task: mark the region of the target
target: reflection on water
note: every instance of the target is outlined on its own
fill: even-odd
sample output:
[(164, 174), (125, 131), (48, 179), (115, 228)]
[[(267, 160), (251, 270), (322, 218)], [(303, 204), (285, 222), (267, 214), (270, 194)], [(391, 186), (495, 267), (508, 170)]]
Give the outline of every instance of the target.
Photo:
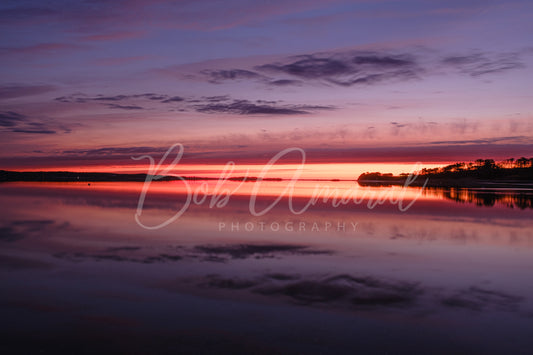
[(520, 209), (533, 208), (533, 191), (530, 189), (517, 190), (507, 189), (487, 189), (457, 188), (426, 188), (426, 194), (430, 194), (443, 197), (460, 203), (472, 203), (478, 206), (492, 207), (498, 204), (511, 208), (518, 208)]
[[(485, 353), (520, 352), (532, 345), (530, 334), (533, 311), (533, 282), (530, 275), (533, 264), (533, 214), (530, 191), (428, 189), (405, 192), (375, 188), (353, 190), (361, 202), (332, 205), (332, 198), (320, 199), (301, 214), (290, 213), (289, 199), (296, 209), (306, 206), (316, 189), (316, 182), (298, 184), (292, 197), (286, 194), (265, 215), (255, 216), (250, 213), (251, 184), (245, 184), (222, 205), (192, 202), (184, 214), (164, 228), (152, 231), (140, 227), (134, 219), (142, 183), (13, 183), (0, 185), (0, 200), (5, 208), (0, 218), (0, 270), (3, 282), (0, 304), (4, 318), (2, 331), (10, 340), (1, 346), (24, 352), (39, 349), (69, 352), (85, 352), (195, 353), (199, 352), (270, 353), (378, 352), (439, 353), (462, 352)], [(148, 225), (156, 225), (171, 217), (186, 202), (186, 189), (178, 182), (155, 182), (146, 197), (141, 219)], [(258, 194), (257, 208), (268, 206), (287, 189), (283, 182), (267, 182)], [(354, 182), (328, 182), (331, 191), (352, 191)], [(392, 201), (401, 194), (408, 201), (417, 201), (404, 213)], [(369, 209), (369, 201), (387, 195), (387, 199)], [(233, 191), (239, 182), (229, 182), (225, 187)], [(213, 192), (214, 185), (201, 187), (203, 192)]]

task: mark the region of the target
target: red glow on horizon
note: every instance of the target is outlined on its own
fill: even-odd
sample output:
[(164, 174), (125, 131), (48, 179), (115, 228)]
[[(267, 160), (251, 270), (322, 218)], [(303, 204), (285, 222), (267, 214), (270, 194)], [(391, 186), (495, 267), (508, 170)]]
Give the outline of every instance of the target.
[[(418, 164), (406, 162), (404, 163), (311, 163), (304, 165), (299, 179), (306, 179), (329, 180), (333, 179), (346, 180), (356, 180), (361, 173), (370, 172), (392, 173), (396, 175), (413, 172), (423, 168), (433, 168), (442, 166), (447, 164)], [(135, 174), (148, 172), (148, 164), (136, 164), (134, 165), (102, 165), (34, 168), (16, 169), (20, 171), (65, 171), (91, 173)], [(180, 164), (171, 173), (181, 176), (193, 177), (219, 178), (226, 165), (220, 164), (206, 164), (202, 165), (192, 164)], [(270, 168), (264, 177), (271, 178), (291, 179), (300, 166), (299, 164), (276, 164)], [(256, 164), (236, 164), (233, 171), (225, 177), (258, 177), (265, 166)]]

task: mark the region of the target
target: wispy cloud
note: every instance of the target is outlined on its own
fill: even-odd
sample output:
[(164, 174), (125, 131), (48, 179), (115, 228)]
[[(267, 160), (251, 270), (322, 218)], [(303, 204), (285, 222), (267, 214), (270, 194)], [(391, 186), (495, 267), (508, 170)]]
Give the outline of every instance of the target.
[(68, 95), (55, 98), (54, 100), (61, 102), (68, 103), (84, 103), (94, 101), (100, 102), (117, 101), (122, 101), (132, 99), (137, 99), (141, 98), (152, 100), (162, 101), (167, 100), (170, 98), (168, 95), (162, 95), (153, 93), (149, 93), (130, 95), (125, 95), (121, 94), (117, 95), (102, 95), (90, 96), (83, 94), (76, 94)]
[(219, 83), (223, 81), (230, 80), (234, 80), (247, 79), (245, 80), (254, 79), (262, 80), (266, 78), (264, 76), (252, 71), (240, 69), (220, 70), (211, 70), (207, 69), (200, 72), (208, 77), (208, 82), (213, 83)]
[(512, 136), (508, 137), (500, 137), (486, 138), (467, 140), (457, 140), (437, 141), (429, 142), (429, 144), (436, 145), (444, 145), (455, 144), (459, 145), (478, 144), (490, 144), (502, 142), (510, 143), (519, 144), (527, 143), (531, 138), (526, 136)]
[(74, 94), (55, 98), (55, 100), (64, 103), (76, 103), (80, 104), (94, 102), (98, 103), (112, 109), (135, 110), (144, 110), (151, 103), (168, 104), (177, 105), (181, 111), (190, 111), (208, 114), (221, 113), (244, 115), (288, 115), (309, 114), (314, 111), (325, 110), (333, 110), (337, 108), (330, 105), (326, 106), (322, 105), (298, 104), (283, 104), (279, 101), (257, 100), (253, 101), (241, 99), (233, 99), (228, 95), (204, 96), (198, 98), (192, 97), (173, 96), (164, 94), (146, 93), (145, 94), (125, 95), (121, 94), (108, 96), (104, 95), (89, 96), (82, 94)]
[(64, 103), (75, 103), (79, 104), (96, 103), (107, 107), (111, 109), (132, 110), (142, 110), (148, 108), (142, 104), (157, 103), (162, 103), (166, 104), (184, 101), (184, 99), (178, 96), (173, 96), (151, 93), (128, 95), (121, 94), (117, 95), (101, 95), (91, 96), (79, 93), (77, 94), (66, 95), (53, 99), (56, 101)]
[(275, 102), (270, 102), (258, 100), (254, 103), (247, 100), (235, 100), (228, 102), (220, 102), (195, 105), (196, 111), (204, 113), (230, 113), (242, 115), (289, 115), (308, 114), (312, 111), (317, 110), (331, 110), (335, 108), (331, 106), (296, 105), (279, 105)]
[(499, 54), (483, 53), (478, 52), (462, 55), (448, 56), (442, 59), (443, 64), (454, 68), (458, 70), (462, 73), (467, 74), (473, 77), (483, 76), (489, 74), (494, 74), (516, 69), (524, 68), (526, 66), (520, 61), (520, 57), (518, 53), (503, 53)]
[[(313, 53), (281, 58), (275, 62), (257, 64), (252, 67), (247, 67), (227, 69), (204, 69), (199, 71), (199, 76), (189, 72), (181, 74), (185, 78), (203, 81), (214, 84), (228, 83), (238, 81), (253, 81), (269, 86), (298, 86), (320, 83), (342, 87), (364, 86), (395, 82), (409, 81), (415, 79), (422, 79), (428, 76), (439, 74), (442, 67), (452, 69), (461, 74), (476, 77), (504, 72), (526, 67), (522, 61), (520, 52), (506, 53), (498, 53), (480, 52), (457, 55), (438, 54), (435, 50), (417, 48), (407, 48), (402, 51), (382, 49), (370, 51), (354, 50)], [(441, 64), (437, 69), (434, 65), (435, 61)]]
[[(369, 85), (392, 80), (410, 80), (418, 77), (422, 71), (415, 56), (410, 54), (396, 54), (385, 52), (346, 52), (344, 53), (325, 53), (297, 56), (281, 62), (265, 64), (254, 67), (259, 71), (274, 74), (283, 74), (292, 76), (299, 80), (314, 81), (321, 81), (340, 86)], [(294, 79), (276, 79), (279, 80), (296, 80)]]
[[(179, 96), (173, 96), (171, 97), (166, 97), (162, 98), (162, 103), (168, 103), (181, 102), (185, 100), (185, 99)], [(150, 98), (151, 100), (155, 100), (154, 98)]]
[(28, 129), (18, 128), (12, 129), (12, 132), (19, 133), (39, 134), (56, 134), (57, 132), (53, 130), (45, 129), (41, 129), (38, 127), (34, 127), (36, 128), (26, 128)]
[(25, 116), (15, 112), (10, 111), (6, 111), (4, 112), (0, 112), (0, 126), (5, 127), (13, 127), (19, 124), (25, 120), (26, 118)]
[(25, 115), (11, 111), (0, 112), (0, 128), (2, 132), (22, 133), (33, 134), (55, 134), (61, 131), (64, 133), (70, 133), (71, 129), (63, 125), (59, 125), (49, 120), (44, 120), (30, 119)]
[[(261, 64), (252, 68), (228, 69), (205, 69), (200, 71), (200, 78), (210, 83), (218, 84), (230, 81), (242, 81), (247, 80), (260, 82), (266, 85), (275, 86), (299, 86), (306, 82), (323, 82), (340, 86), (367, 85), (393, 80), (409, 80), (417, 77), (423, 71), (419, 65), (415, 56), (410, 54), (396, 54), (385, 52), (372, 52), (350, 51), (349, 52), (323, 53), (310, 54), (284, 58), (277, 62)], [(192, 77), (189, 72), (186, 77)]]
[(300, 86), (306, 83), (323, 83), (346, 87), (358, 85), (368, 85), (397, 80), (409, 80), (420, 77), (425, 71), (415, 50), (410, 53), (395, 53), (387, 50), (377, 51), (351, 51), (324, 52), (281, 58), (277, 62), (264, 63), (256, 65), (251, 68), (207, 69), (200, 70), (198, 75), (188, 72), (182, 75), (189, 79), (196, 79), (215, 84), (238, 81), (256, 81), (268, 86)]
[(269, 85), (276, 86), (298, 86), (302, 84), (302, 81), (298, 80), (282, 79), (278, 79), (280, 80), (275, 80), (268, 82)]
[(164, 153), (169, 148), (161, 147), (154, 147), (143, 146), (139, 147), (107, 147), (92, 149), (86, 149), (66, 150), (61, 153), (68, 155), (75, 154), (73, 155), (86, 156), (126, 155), (129, 156), (139, 154), (153, 154)]
[(139, 106), (133, 105), (127, 105), (111, 104), (106, 105), (110, 108), (114, 109), (131, 110), (143, 110), (144, 108)]

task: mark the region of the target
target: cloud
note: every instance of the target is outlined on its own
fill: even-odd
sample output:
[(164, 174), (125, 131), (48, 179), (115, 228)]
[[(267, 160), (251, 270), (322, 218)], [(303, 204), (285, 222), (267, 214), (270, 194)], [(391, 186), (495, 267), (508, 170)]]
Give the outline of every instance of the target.
[(56, 134), (57, 132), (53, 130), (39, 129), (13, 129), (12, 132), (20, 133), (39, 134)]
[(104, 101), (120, 101), (125, 99), (129, 97), (125, 95), (107, 96), (100, 96), (102, 95), (92, 98), (88, 98), (85, 100)]
[[(385, 52), (364, 52), (353, 51), (349, 52), (309, 54), (290, 58), (278, 63), (272, 63), (256, 66), (255, 69), (264, 73), (290, 75), (301, 80), (322, 81), (340, 86), (369, 85), (391, 80), (409, 80), (417, 77), (422, 71), (413, 55), (405, 54), (392, 54)], [(286, 79), (272, 79), (270, 83), (276, 85), (300, 84), (300, 80)]]
[(134, 110), (142, 110), (143, 107), (136, 105), (123, 105), (107, 102), (119, 102), (131, 100), (135, 100), (142, 99), (162, 101), (167, 100), (168, 96), (164, 95), (160, 95), (151, 93), (146, 94), (130, 95), (114, 95), (110, 96), (103, 95), (89, 96), (82, 94), (74, 94), (65, 96), (57, 97), (53, 100), (65, 103), (79, 103), (81, 104), (91, 102), (97, 102), (102, 104), (108, 107), (113, 109)]
[(257, 69), (269, 72), (280, 72), (304, 78), (313, 79), (349, 74), (353, 71), (348, 64), (342, 61), (326, 58), (317, 58), (310, 56), (307, 58), (298, 60), (288, 64), (267, 64), (257, 67)]
[(0, 126), (3, 127), (13, 127), (19, 124), (27, 118), (25, 116), (15, 112), (9, 111), (3, 111), (5, 112), (0, 112)]
[(98, 103), (111, 109), (132, 110), (142, 110), (147, 108), (139, 103), (150, 105), (156, 102), (167, 104), (177, 103), (185, 101), (185, 98), (178, 96), (171, 96), (163, 94), (150, 93), (127, 95), (123, 94), (115, 95), (103, 95), (101, 94), (93, 96), (86, 95), (81, 93), (66, 95), (53, 99), (56, 101), (64, 103), (76, 103), (80, 104), (91, 103)]
[(288, 108), (283, 108), (266, 105), (257, 105), (245, 100), (238, 100), (231, 103), (223, 104), (224, 103), (201, 105), (196, 105), (196, 111), (204, 113), (230, 113), (242, 115), (253, 115), (257, 114), (274, 115), (285, 115), (308, 114), (309, 112), (301, 110)]
[(128, 156), (139, 154), (157, 154), (166, 152), (169, 148), (161, 147), (150, 147), (143, 146), (139, 147), (108, 147), (93, 149), (88, 149), (66, 150), (61, 153), (69, 155), (92, 156), (120, 155)]
[[(164, 103), (181, 102), (185, 100), (185, 99), (179, 96), (172, 96), (174, 97), (165, 98), (160, 102)], [(151, 98), (152, 100), (154, 99), (152, 98)]]
[(384, 67), (401, 67), (410, 66), (415, 64), (414, 60), (410, 57), (405, 55), (386, 55), (370, 54), (365, 55), (361, 55), (357, 56), (353, 59), (354, 64), (361, 65), (365, 64)]
[(61, 130), (65, 133), (70, 133), (71, 129), (62, 125), (58, 125), (48, 120), (45, 122), (40, 122), (33, 120), (29, 120), (27, 116), (13, 111), (0, 112), (0, 126), (5, 128), (1, 131), (8, 132), (34, 134), (56, 134), (57, 130)]
[[(285, 57), (281, 57), (277, 61), (267, 62), (262, 62), (257, 58), (249, 59), (254, 62), (239, 68), (221, 68), (220, 65), (227, 65), (228, 60), (215, 61), (210, 64), (202, 63), (197, 63), (190, 65), (174, 66), (157, 70), (167, 75), (172, 74), (186, 80), (196, 80), (213, 84), (222, 84), (228, 82), (250, 81), (260, 83), (267, 86), (301, 86), (305, 84), (315, 84), (319, 82), (347, 87), (357, 85), (369, 85), (391, 81), (398, 81), (415, 79), (430, 71), (424, 68), (424, 60), (428, 54), (428, 50), (417, 48), (412, 48), (399, 52), (395, 50), (375, 50), (371, 51), (353, 50), (322, 52)], [(216, 65), (216, 69), (204, 67), (208, 65)]]
[[(335, 106), (327, 106), (299, 104), (290, 104), (280, 105), (278, 101), (254, 100), (256, 101), (233, 99), (228, 95), (206, 96), (198, 98), (189, 98), (185, 97), (151, 93), (144, 94), (124, 95), (102, 95), (90, 96), (82, 94), (75, 94), (58, 97), (53, 100), (65, 103), (80, 103), (80, 104), (93, 102), (102, 104), (111, 109), (134, 110), (143, 110), (151, 102), (158, 102), (164, 104), (180, 104), (179, 108), (183, 111), (190, 110), (206, 114), (223, 113), (243, 115), (288, 115), (309, 114), (313, 111), (320, 110), (334, 110)], [(142, 101), (145, 105), (138, 104)]]
[(280, 80), (275, 80), (268, 82), (269, 85), (276, 86), (298, 86), (303, 83), (299, 80), (281, 79), (278, 79)]
[(143, 110), (144, 108), (139, 106), (133, 105), (125, 105), (111, 104), (106, 105), (110, 108), (114, 109), (133, 110)]
[(48, 85), (5, 85), (0, 87), (0, 99), (8, 99), (29, 96), (36, 95), (48, 92), (57, 90), (56, 86)]
[(230, 96), (228, 95), (219, 95), (217, 96), (211, 96), (203, 97), (202, 99), (208, 102), (218, 102), (230, 100)]
[[(102, 103), (111, 108), (134, 109), (143, 109), (137, 105), (122, 106), (118, 104), (112, 104), (106, 102), (115, 102), (132, 101), (147, 100), (153, 102), (158, 101), (162, 103), (170, 103), (184, 101), (185, 99), (179, 96), (171, 96), (163, 94), (149, 93), (126, 95), (122, 94), (116, 95), (102, 95), (102, 94), (91, 96), (80, 93), (67, 95), (56, 98), (53, 100), (64, 103), (82, 103), (97, 102)], [(137, 106), (139, 107), (131, 107), (133, 106)]]
[(465, 74), (475, 77), (483, 76), (489, 74), (493, 74), (516, 69), (524, 68), (525, 66), (520, 60), (519, 55), (515, 53), (489, 54), (491, 53), (473, 53), (464, 55), (448, 56), (442, 59), (442, 64), (456, 69)]
[(98, 102), (115, 101), (121, 101), (133, 99), (146, 99), (156, 101), (161, 101), (173, 99), (167, 95), (156, 94), (154, 93), (149, 93), (130, 95), (102, 95), (90, 96), (79, 93), (58, 97), (53, 99), (60, 102), (69, 103), (84, 103), (94, 101)]
[(313, 110), (329, 110), (335, 108), (328, 106), (296, 105), (291, 105), (279, 106), (275, 104), (268, 104), (263, 101), (259, 100), (254, 103), (247, 100), (234, 100), (231, 102), (220, 102), (195, 105), (196, 112), (209, 113), (209, 114), (218, 113), (229, 113), (243, 115), (289, 115), (308, 114)]
[(249, 68), (219, 69), (215, 70), (207, 69), (201, 70), (199, 77), (185, 72), (182, 77), (191, 78), (199, 78), (210, 83), (219, 84), (229, 81), (255, 81), (270, 86), (300, 86), (304, 84), (322, 83), (345, 87), (382, 84), (383, 83), (418, 79), (426, 75), (439, 74), (434, 65), (435, 61), (439, 62), (442, 66), (455, 69), (460, 73), (475, 77), (498, 73), (525, 67), (520, 58), (520, 53), (473, 53), (462, 55), (439, 55), (427, 49), (411, 48), (401, 52), (389, 50), (379, 50), (367, 51), (355, 50), (313, 53), (281, 58), (275, 62), (259, 64)]
[(491, 144), (505, 141), (515, 143), (527, 143), (530, 139), (530, 137), (524, 136), (511, 136), (509, 137), (499, 137), (487, 138), (468, 140), (457, 140), (441, 141), (437, 141), (429, 142), (429, 144), (436, 145), (443, 145), (456, 144), (460, 145), (469, 144)]
[(81, 97), (80, 98), (78, 94), (72, 94), (74, 95), (70, 95), (58, 97), (54, 99), (56, 101), (66, 103), (83, 103), (87, 102), (85, 98)]
[(208, 82), (213, 83), (220, 83), (227, 80), (254, 79), (262, 79), (266, 78), (262, 75), (248, 70), (239, 69), (223, 70), (210, 70), (207, 69), (200, 72), (208, 77)]

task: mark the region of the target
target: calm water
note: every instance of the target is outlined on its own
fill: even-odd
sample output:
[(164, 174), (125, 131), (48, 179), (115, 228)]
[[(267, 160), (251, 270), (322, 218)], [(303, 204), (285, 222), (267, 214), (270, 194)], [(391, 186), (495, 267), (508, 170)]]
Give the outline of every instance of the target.
[[(299, 182), (290, 197), (285, 182), (266, 182), (254, 193), (254, 183), (229, 182), (217, 190), (216, 183), (189, 182), (191, 203), (185, 211), (188, 187), (179, 182), (155, 182), (148, 192), (138, 221), (147, 227), (164, 223), (183, 208), (183, 214), (161, 229), (145, 229), (135, 221), (142, 183), (1, 183), (0, 239), (2, 346), (10, 350), (81, 353), (108, 352), (131, 353), (374, 353), (530, 353), (533, 342), (533, 190), (464, 190), (379, 188), (360, 188), (353, 182), (319, 182), (345, 201), (337, 206), (331, 198), (308, 206), (318, 182)], [(250, 196), (255, 196), (255, 212), (271, 210), (255, 217), (250, 211)], [(400, 211), (399, 200), (406, 206), (413, 202), (405, 212)], [(225, 189), (234, 193), (227, 199)]]

